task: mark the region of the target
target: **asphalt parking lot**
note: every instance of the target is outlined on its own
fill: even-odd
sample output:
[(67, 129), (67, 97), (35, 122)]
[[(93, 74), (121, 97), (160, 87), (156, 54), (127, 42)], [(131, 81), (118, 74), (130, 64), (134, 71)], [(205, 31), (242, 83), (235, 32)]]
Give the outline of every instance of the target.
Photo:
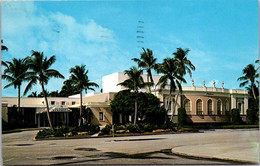
[[(58, 164), (62, 165), (97, 164), (170, 164), (194, 164), (198, 165), (205, 164), (245, 164), (246, 161), (253, 162), (259, 161), (259, 144), (258, 139), (260, 130), (254, 129), (248, 130), (227, 130), (205, 131), (202, 133), (172, 134), (164, 135), (136, 136), (120, 137), (76, 139), (56, 140), (34, 141), (33, 139), (38, 130), (15, 132), (17, 133), (8, 133), (2, 135), (2, 142), (3, 164), (6, 165), (29, 165), (36, 164), (47, 165)], [(236, 160), (217, 160), (218, 155), (223, 156), (223, 154), (228, 156), (233, 154), (240, 159), (238, 162), (233, 162)], [(202, 158), (198, 157), (201, 154), (206, 155), (203, 153), (215, 155), (217, 157), (213, 159)], [(197, 156), (197, 157), (181, 156), (172, 153), (172, 149), (180, 153), (184, 153)]]

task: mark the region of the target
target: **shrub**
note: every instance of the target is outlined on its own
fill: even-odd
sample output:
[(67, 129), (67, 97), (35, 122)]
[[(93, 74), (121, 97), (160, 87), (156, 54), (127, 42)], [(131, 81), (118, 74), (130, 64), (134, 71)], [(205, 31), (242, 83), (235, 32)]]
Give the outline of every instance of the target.
[(252, 109), (248, 108), (250, 109), (247, 109), (247, 124), (255, 124), (256, 119), (257, 121), (257, 116), (256, 112)]
[(187, 117), (185, 108), (178, 108), (178, 125), (180, 126), (184, 126), (186, 123), (186, 119)]
[(44, 129), (40, 131), (39, 131), (36, 136), (35, 138), (45, 138), (53, 135), (54, 134), (52, 130), (50, 129)]
[(105, 129), (104, 127), (101, 131), (101, 135), (108, 134), (110, 134), (111, 128), (111, 126), (107, 125), (106, 124)]
[(60, 129), (56, 129), (54, 133), (55, 138), (56, 137), (59, 137), (64, 136), (65, 132), (64, 134), (63, 129), (59, 128)]
[(130, 133), (135, 133), (140, 131), (139, 126), (137, 125), (131, 124), (133, 123), (130, 123), (126, 125), (126, 130), (129, 130)]
[(241, 120), (239, 109), (232, 109), (231, 112), (231, 120), (232, 124), (237, 125), (237, 124), (241, 124), (242, 122), (242, 118)]
[(118, 130), (125, 130), (125, 126), (123, 125), (114, 125), (114, 129), (115, 131)]

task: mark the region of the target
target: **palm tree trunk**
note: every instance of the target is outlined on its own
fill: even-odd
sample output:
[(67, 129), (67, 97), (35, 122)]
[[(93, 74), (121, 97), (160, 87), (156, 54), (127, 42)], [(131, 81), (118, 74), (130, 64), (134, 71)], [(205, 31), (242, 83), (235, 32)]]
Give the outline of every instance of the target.
[(18, 118), (20, 119), (19, 122), (21, 126), (22, 124), (22, 115), (20, 111), (20, 85), (18, 85), (18, 103), (17, 112), (20, 117)]
[(81, 126), (82, 118), (82, 88), (80, 91), (80, 112), (79, 121), (79, 125), (77, 126)]
[(134, 125), (136, 125), (137, 119), (137, 94), (136, 92), (135, 99), (135, 112), (134, 121)]
[(252, 83), (251, 87), (254, 98), (256, 101), (256, 97), (253, 84)]
[[(149, 72), (147, 70), (147, 82), (149, 82)], [(149, 84), (148, 89), (149, 93), (151, 93), (151, 89)]]
[(173, 117), (176, 110), (176, 107), (179, 95), (180, 95), (180, 90), (177, 94), (177, 95), (174, 105), (173, 111), (171, 117), (171, 122), (173, 119)]
[(51, 120), (49, 111), (49, 107), (47, 97), (45, 92), (43, 83), (41, 82), (42, 91), (44, 96), (45, 102), (46, 103), (47, 115), (50, 127), (53, 132), (54, 132), (54, 128), (53, 128)]

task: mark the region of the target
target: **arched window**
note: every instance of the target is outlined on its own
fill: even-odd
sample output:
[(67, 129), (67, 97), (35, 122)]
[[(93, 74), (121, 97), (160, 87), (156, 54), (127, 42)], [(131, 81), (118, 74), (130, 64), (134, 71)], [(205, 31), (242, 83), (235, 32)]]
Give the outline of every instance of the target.
[(196, 103), (196, 109), (197, 115), (202, 115), (202, 100), (200, 99), (198, 99)]
[(211, 98), (210, 101), (209, 99), (207, 105), (208, 111), (208, 115), (213, 115), (212, 102)]
[(184, 102), (184, 107), (186, 111), (186, 112), (189, 116), (191, 113), (190, 104), (190, 100), (188, 99), (187, 98)]
[(217, 102), (217, 115), (221, 115), (221, 101), (219, 99)]

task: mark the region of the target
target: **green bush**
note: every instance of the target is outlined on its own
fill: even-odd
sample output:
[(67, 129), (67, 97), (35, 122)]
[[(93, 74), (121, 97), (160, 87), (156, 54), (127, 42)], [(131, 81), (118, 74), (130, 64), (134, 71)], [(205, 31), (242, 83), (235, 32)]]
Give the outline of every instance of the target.
[(61, 128), (57, 129), (56, 129), (54, 133), (55, 138), (56, 137), (60, 137), (65, 136), (63, 135), (67, 132), (63, 132), (65, 131)]
[(111, 128), (111, 126), (107, 125), (106, 124), (105, 129), (104, 127), (101, 131), (101, 135), (108, 134), (106, 135), (110, 134)]
[(140, 131), (139, 126), (137, 125), (135, 125), (131, 123), (130, 123), (126, 125), (126, 130), (129, 130), (130, 133), (136, 133)]
[(50, 129), (44, 129), (40, 131), (39, 131), (36, 136), (36, 138), (44, 138), (52, 136), (54, 134), (52, 130)]
[(120, 130), (125, 130), (125, 126), (123, 125), (114, 125), (114, 129), (115, 131)]
[(255, 124), (255, 122), (257, 119), (257, 114), (254, 110), (249, 108), (248, 110), (247, 108), (247, 124)]
[(239, 109), (232, 109), (231, 112), (231, 121), (233, 125), (237, 125), (242, 123), (242, 118), (241, 120)]
[(180, 126), (184, 126), (186, 123), (186, 119), (187, 117), (185, 108), (178, 108), (178, 125)]

